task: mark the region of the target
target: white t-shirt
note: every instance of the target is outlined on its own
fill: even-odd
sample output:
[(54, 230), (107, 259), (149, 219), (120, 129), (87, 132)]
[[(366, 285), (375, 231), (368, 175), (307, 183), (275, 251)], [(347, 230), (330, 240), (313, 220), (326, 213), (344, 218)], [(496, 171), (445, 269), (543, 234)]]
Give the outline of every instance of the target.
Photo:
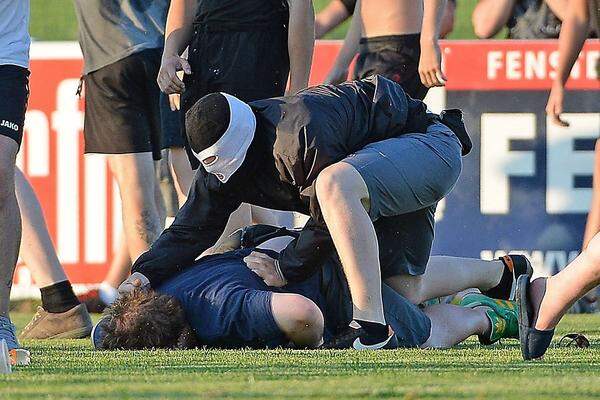
[(28, 68), (29, 64), (29, 49), (31, 40), (29, 33), (30, 0), (0, 0), (0, 65), (15, 65)]

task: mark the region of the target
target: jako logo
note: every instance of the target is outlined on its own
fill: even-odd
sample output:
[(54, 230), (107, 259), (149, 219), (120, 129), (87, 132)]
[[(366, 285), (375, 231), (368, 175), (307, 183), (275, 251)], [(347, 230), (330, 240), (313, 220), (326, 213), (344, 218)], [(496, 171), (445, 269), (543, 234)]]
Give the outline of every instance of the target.
[(18, 124), (15, 123), (10, 121), (4, 120), (3, 119), (0, 123), (0, 127), (6, 127), (15, 131), (18, 131), (19, 129), (19, 128)]

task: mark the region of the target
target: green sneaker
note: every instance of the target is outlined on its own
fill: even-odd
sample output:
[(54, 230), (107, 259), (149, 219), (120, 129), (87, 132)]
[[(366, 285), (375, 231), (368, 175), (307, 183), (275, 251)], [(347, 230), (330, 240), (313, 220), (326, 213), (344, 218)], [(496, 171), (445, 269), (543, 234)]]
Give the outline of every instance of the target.
[(460, 303), (461, 306), (470, 308), (483, 307), (487, 307), (486, 314), (490, 320), (492, 329), (489, 336), (479, 336), (480, 343), (487, 345), (492, 344), (503, 338), (512, 338), (519, 339), (518, 320), (518, 308), (516, 302), (512, 301), (493, 299), (478, 293), (469, 293), (463, 297)]

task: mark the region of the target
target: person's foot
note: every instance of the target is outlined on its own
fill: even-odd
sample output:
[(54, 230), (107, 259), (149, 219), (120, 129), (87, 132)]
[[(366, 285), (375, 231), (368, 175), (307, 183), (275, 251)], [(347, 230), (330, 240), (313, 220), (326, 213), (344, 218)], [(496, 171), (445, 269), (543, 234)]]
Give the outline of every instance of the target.
[[(365, 340), (364, 335), (363, 335), (355, 339), (353, 343), (352, 348), (356, 350), (380, 350), (395, 349), (399, 348), (399, 343), (396, 335), (393, 333), (384, 340), (380, 342), (366, 344), (370, 343)], [(363, 341), (367, 342), (368, 343), (363, 343)]]
[(80, 304), (63, 313), (50, 313), (39, 307), (31, 322), (21, 332), (20, 339), (76, 339), (88, 337), (92, 329), (92, 322), (89, 314), (84, 304)]
[(358, 338), (364, 333), (364, 329), (360, 328), (355, 328), (348, 326), (347, 328), (336, 335), (332, 337), (322, 344), (320, 348), (325, 349), (348, 349), (352, 348), (354, 341)]
[(16, 332), (15, 327), (7, 317), (0, 317), (0, 341), (4, 341), (6, 343), (11, 365), (28, 365), (30, 361), (30, 352), (21, 348), (16, 337)]
[(482, 291), (483, 294), (491, 298), (507, 300), (514, 299), (513, 290), (516, 286), (516, 282), (521, 275), (526, 275), (530, 278), (533, 273), (533, 269), (529, 260), (524, 255), (508, 255), (498, 258), (504, 264), (504, 271), (500, 281), (496, 286), (486, 291)]
[(518, 316), (518, 308), (516, 303), (511, 301), (495, 299), (490, 298), (482, 294), (474, 293), (469, 293), (463, 297), (460, 303), (461, 306), (470, 308), (485, 307), (487, 316), (490, 321), (491, 329), (483, 335), (479, 335), (479, 340), (481, 344), (488, 345), (492, 344), (503, 338), (512, 338), (519, 339)]
[(534, 282), (530, 282), (530, 277), (523, 275), (517, 280), (516, 299), (519, 309), (519, 337), (521, 344), (521, 350), (524, 360), (533, 360), (542, 358), (550, 345), (554, 334), (554, 329), (544, 330), (539, 330), (535, 328), (535, 324), (541, 303), (545, 294), (546, 278), (538, 278)]

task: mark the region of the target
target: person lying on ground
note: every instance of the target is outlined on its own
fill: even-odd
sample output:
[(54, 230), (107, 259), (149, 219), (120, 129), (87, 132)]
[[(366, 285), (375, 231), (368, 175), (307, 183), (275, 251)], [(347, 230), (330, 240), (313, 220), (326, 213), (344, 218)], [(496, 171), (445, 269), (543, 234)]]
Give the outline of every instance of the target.
[[(336, 257), (331, 257), (319, 271), (304, 281), (278, 288), (267, 285), (243, 260), (254, 250), (260, 254), (272, 252), (271, 239), (260, 245), (259, 249), (254, 247), (203, 257), (186, 270), (169, 279), (153, 290), (136, 289), (126, 294), (114, 304), (94, 330), (92, 337), (95, 347), (101, 349), (184, 348), (203, 346), (222, 348), (271, 348), (281, 346), (291, 346), (297, 348), (352, 348), (362, 330), (349, 328), (352, 317), (352, 305), (347, 285)], [(419, 308), (384, 284), (382, 290), (385, 314), (401, 347), (426, 348), (448, 348), (473, 335), (478, 335), (482, 343), (491, 344), (502, 338), (515, 338), (517, 334), (517, 312), (513, 302), (492, 299), (480, 294), (470, 294), (461, 299), (461, 305), (440, 304)], [(255, 238), (259, 243), (270, 235), (259, 235)]]

